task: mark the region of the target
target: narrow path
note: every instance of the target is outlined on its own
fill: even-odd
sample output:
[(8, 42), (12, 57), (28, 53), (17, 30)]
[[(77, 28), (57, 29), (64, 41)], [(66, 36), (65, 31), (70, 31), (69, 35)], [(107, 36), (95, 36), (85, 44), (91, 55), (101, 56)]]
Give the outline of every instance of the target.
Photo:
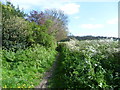
[(58, 61), (59, 53), (56, 57), (56, 59), (53, 64), (53, 65), (50, 69), (50, 70), (46, 72), (44, 76), (42, 81), (41, 82), (39, 86), (35, 87), (36, 88), (48, 88), (49, 83), (48, 82), (52, 76), (53, 72), (56, 67), (57, 59)]

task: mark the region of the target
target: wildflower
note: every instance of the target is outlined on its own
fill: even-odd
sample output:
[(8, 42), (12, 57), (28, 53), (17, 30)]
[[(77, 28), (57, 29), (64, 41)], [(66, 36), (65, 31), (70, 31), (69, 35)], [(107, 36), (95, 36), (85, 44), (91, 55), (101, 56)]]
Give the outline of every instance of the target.
[(7, 88), (6, 84), (4, 87), (5, 88)]
[(100, 83), (99, 86), (102, 87), (102, 83)]
[(27, 88), (32, 88), (30, 86)]
[(93, 77), (89, 76), (88, 79), (89, 77), (89, 79)]
[(17, 87), (20, 88), (20, 86)]
[(97, 66), (97, 64), (94, 65)]

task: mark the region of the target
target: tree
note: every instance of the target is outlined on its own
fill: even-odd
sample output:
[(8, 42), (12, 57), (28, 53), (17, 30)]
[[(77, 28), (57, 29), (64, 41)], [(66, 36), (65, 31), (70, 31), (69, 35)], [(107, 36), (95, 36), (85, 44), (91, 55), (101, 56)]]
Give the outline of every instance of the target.
[[(26, 20), (25, 21), (24, 14), (20, 11), (17, 12), (14, 7), (14, 6), (0, 4), (2, 7), (3, 8), (2, 11), (3, 16), (2, 21), (2, 43), (3, 49), (9, 49), (7, 50), (11, 49), (16, 51), (16, 50), (20, 49), (24, 49), (30, 46), (37, 45), (35, 44), (40, 44), (46, 47), (55, 47), (56, 42), (55, 41), (54, 37), (50, 35), (47, 33), (48, 29), (48, 28), (51, 24), (51, 21), (50, 20), (46, 20), (46, 24), (41, 23), (43, 24), (41, 26), (36, 24), (35, 22), (30, 22)], [(7, 15), (8, 13), (8, 17)], [(12, 13), (13, 12), (15, 13)]]
[(32, 11), (28, 17), (28, 20), (32, 22), (33, 21), (37, 23), (37, 24), (41, 26), (42, 25), (47, 23), (45, 22), (49, 20), (50, 22), (51, 20), (51, 22), (48, 28), (48, 34), (53, 34), (51, 35), (55, 36), (56, 40), (58, 41), (66, 37), (67, 37), (68, 31), (67, 25), (68, 23), (68, 18), (64, 13), (63, 11), (54, 9), (49, 9), (45, 10), (43, 13), (43, 11), (39, 12), (35, 11)]

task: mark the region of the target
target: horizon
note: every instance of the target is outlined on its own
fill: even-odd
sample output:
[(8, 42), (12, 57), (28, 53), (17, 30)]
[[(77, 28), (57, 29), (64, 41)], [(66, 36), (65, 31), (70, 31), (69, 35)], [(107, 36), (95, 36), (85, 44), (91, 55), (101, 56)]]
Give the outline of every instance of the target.
[[(80, 36), (74, 35), (67, 35), (70, 36), (81, 37), (87, 36), (96, 37), (110, 37), (108, 36), (101, 36), (97, 35), (99, 36), (87, 35)], [(114, 38), (118, 38), (120, 37), (116, 37)], [(111, 35), (111, 37), (112, 37), (112, 36)]]
[[(46, 9), (51, 9), (56, 8), (54, 9), (59, 9), (63, 10), (66, 15), (67, 15), (69, 19), (68, 26), (68, 31), (74, 35), (75, 36), (90, 36), (88, 35), (95, 36), (114, 37), (118, 37), (118, 4), (117, 0), (109, 0), (111, 1), (106, 0), (106, 2), (104, 2), (100, 0), (90, 0), (88, 3), (87, 0), (84, 2), (81, 1), (83, 0), (70, 1), (72, 0), (55, 0), (57, 1), (51, 0), (50, 1), (44, 0), (33, 0), (35, 1), (29, 0), (22, 0), (18, 1), (14, 0), (9, 0), (13, 5), (17, 7), (18, 4), (21, 10), (24, 9), (24, 12), (28, 14), (30, 13), (30, 11), (34, 10), (38, 11), (42, 11)], [(7, 1), (5, 0), (0, 1), (3, 3), (4, 3)]]

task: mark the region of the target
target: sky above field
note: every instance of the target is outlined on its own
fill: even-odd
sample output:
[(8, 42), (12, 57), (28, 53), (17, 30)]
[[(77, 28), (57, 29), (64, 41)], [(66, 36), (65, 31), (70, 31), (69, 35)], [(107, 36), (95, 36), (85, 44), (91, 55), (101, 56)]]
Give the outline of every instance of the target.
[[(107, 36), (118, 37), (118, 1), (120, 0), (8, 0), (13, 3), (12, 4), (16, 6), (19, 5), (20, 9), (23, 9), (25, 13), (28, 13), (33, 10), (42, 11), (46, 9), (60, 9), (64, 11), (64, 12), (68, 17), (69, 21), (68, 26), (69, 30), (73, 35), (78, 36), (92, 35), (93, 36)], [(2, 2), (5, 2), (5, 0), (2, 0)]]

